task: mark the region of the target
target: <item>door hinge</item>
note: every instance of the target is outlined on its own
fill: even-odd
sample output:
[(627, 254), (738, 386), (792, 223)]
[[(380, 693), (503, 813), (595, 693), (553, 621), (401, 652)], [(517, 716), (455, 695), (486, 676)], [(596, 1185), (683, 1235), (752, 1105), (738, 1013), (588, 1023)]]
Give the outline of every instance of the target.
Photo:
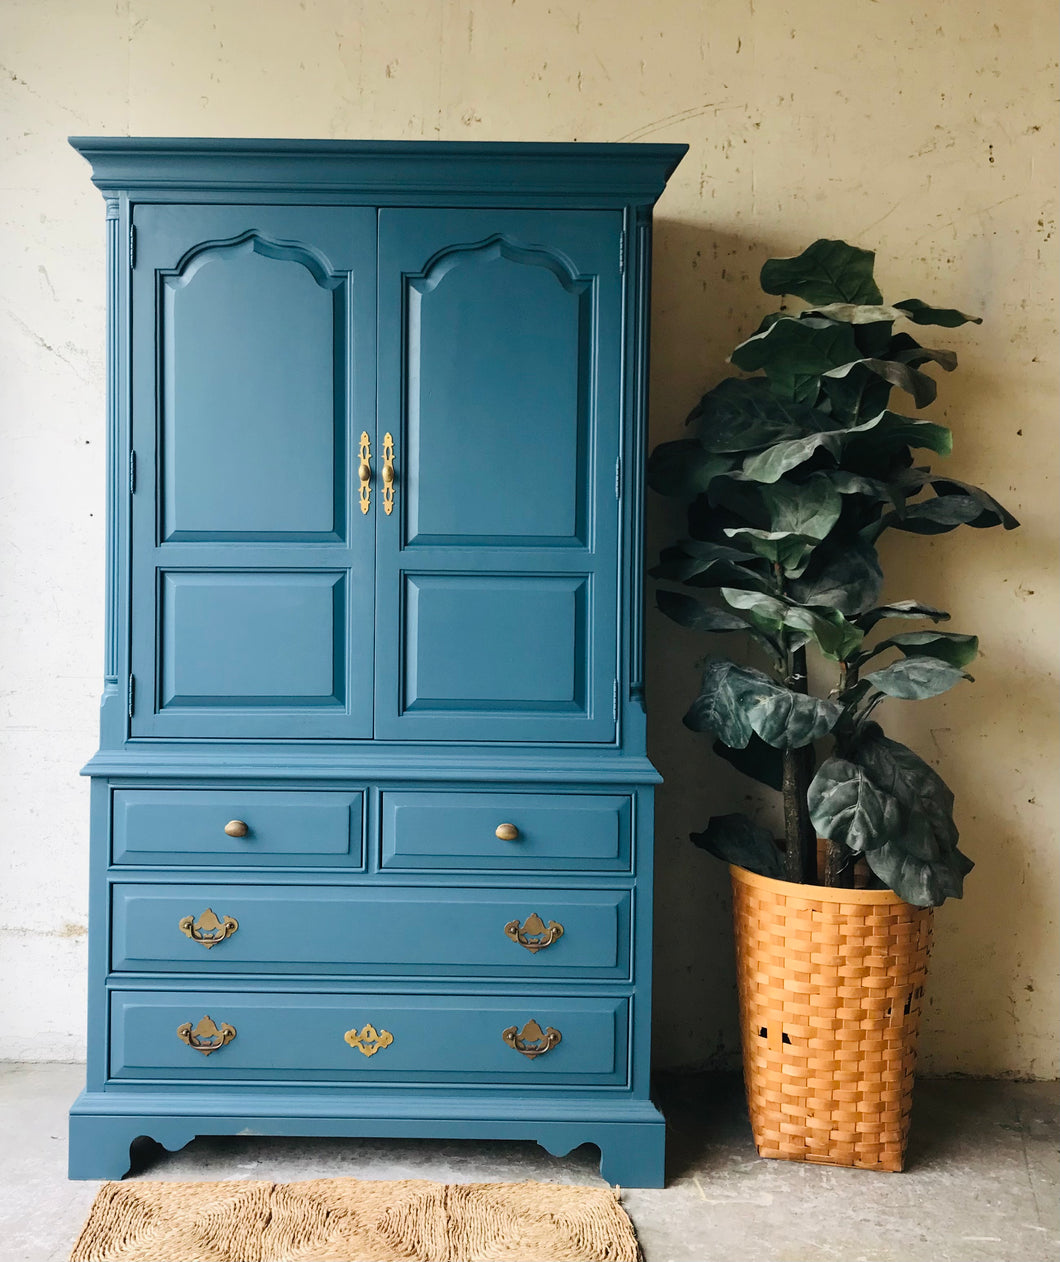
[(134, 225), (130, 224), (129, 230), (128, 247), (129, 269), (135, 268), (136, 254), (136, 229)]
[(620, 274), (624, 274), (626, 269), (627, 232), (624, 228), (620, 234), (619, 247), (619, 268)]
[(617, 724), (619, 712), (619, 685), (617, 679), (613, 682), (613, 719)]
[(622, 459), (619, 455), (616, 459), (615, 474), (615, 491), (616, 499), (621, 500), (622, 496)]
[(135, 493), (136, 487), (136, 455), (134, 449), (129, 452), (129, 494)]
[(127, 700), (128, 702), (128, 717), (133, 718), (135, 694), (135, 682), (134, 677), (131, 673), (128, 678)]

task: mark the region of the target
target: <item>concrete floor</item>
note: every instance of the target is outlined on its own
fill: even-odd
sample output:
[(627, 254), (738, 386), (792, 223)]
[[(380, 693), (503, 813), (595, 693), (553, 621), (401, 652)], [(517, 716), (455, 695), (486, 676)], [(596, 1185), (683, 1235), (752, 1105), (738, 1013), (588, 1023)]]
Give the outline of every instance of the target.
[[(670, 1121), (669, 1185), (665, 1191), (623, 1190), (648, 1262), (1055, 1262), (1060, 1254), (1057, 1139), (1060, 1126), (1057, 1084), (926, 1080), (918, 1083), (907, 1171), (897, 1176), (758, 1159), (752, 1148), (738, 1078), (720, 1076), (662, 1081), (658, 1095)], [(426, 1178), (444, 1181), (515, 1181), (527, 1178), (599, 1185), (596, 1150), (587, 1146), (558, 1161), (530, 1142), (315, 1141), (224, 1138), (196, 1140), (180, 1153), (168, 1154), (152, 1145), (139, 1155), (133, 1177), (156, 1179), (267, 1178), (282, 1181), (334, 1176), (374, 1179)], [(79, 1065), (0, 1065), (0, 1262), (64, 1262), (98, 1186), (65, 1179), (65, 1114), (83, 1079)]]

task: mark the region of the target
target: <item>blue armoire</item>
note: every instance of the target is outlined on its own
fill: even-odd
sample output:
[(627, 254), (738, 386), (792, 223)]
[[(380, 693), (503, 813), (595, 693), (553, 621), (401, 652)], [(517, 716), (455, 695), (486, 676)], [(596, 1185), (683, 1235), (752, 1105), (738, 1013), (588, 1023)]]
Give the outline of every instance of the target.
[(493, 144), (74, 138), (105, 198), (108, 248), (106, 659), (100, 749), (92, 759), (90, 998), (87, 1086), (70, 1113), (71, 1177), (120, 1178), (141, 1134), (175, 1150), (199, 1134), (527, 1138), (560, 1155), (585, 1142), (600, 1146), (604, 1178), (630, 1186), (662, 1185), (664, 1121), (649, 1100), (654, 769), (646, 758), (642, 663), (642, 515), (652, 208), (684, 145)]

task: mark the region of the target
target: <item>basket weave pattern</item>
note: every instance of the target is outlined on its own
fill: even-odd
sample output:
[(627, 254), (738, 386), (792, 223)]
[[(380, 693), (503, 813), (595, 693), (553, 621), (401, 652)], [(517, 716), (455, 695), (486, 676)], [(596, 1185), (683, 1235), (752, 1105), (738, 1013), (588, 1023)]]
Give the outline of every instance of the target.
[(912, 907), (889, 891), (825, 889), (766, 878), (732, 867), (732, 877), (745, 1084), (755, 1144), (761, 1156), (891, 1171), (901, 1171), (909, 1126), (917, 1039), (932, 926), (931, 909)]

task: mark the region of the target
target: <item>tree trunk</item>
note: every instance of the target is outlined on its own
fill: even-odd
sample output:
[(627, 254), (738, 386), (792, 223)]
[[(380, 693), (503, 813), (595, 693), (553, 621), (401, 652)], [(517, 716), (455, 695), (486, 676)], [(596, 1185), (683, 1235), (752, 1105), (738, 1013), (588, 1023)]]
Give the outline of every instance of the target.
[(834, 841), (827, 841), (824, 880), (826, 886), (842, 888), (854, 888), (854, 856), (844, 844)]
[[(784, 860), (785, 876), (790, 882), (817, 884), (816, 833), (809, 815), (807, 793), (812, 776), (813, 762), (812, 745), (797, 749), (784, 749), (783, 754), (783, 797), (786, 847)], [(806, 671), (806, 654), (804, 648), (795, 651), (791, 656), (790, 684), (793, 690), (805, 694), (808, 690)]]

